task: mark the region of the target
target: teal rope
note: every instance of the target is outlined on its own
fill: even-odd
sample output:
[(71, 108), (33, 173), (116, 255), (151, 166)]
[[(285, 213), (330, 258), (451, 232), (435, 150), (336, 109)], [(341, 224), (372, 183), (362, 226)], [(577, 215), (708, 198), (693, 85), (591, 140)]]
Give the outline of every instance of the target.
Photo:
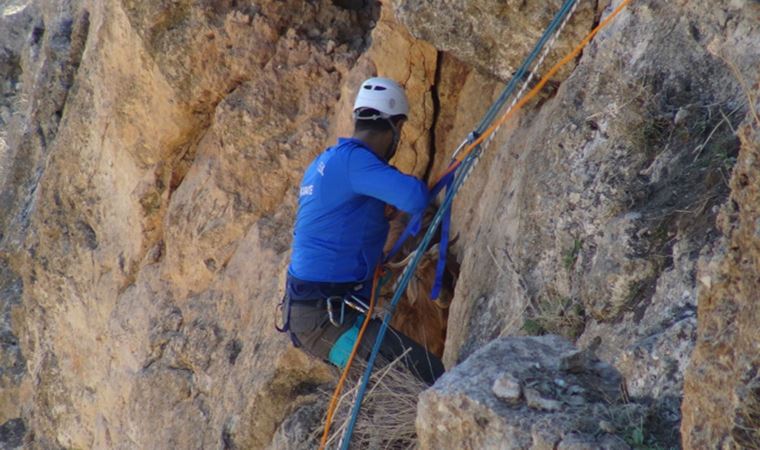
[[(377, 336), (359, 387), (348, 425), (341, 441), (340, 450), (348, 450), (360, 409), (374, 364), (391, 319), (399, 301), (409, 282), (413, 273), (427, 249), (437, 228), (441, 221), (446, 210), (451, 206), (454, 197), (474, 166), (483, 148), (479, 145), (468, 155), (457, 169), (457, 175), (451, 188), (447, 191), (443, 201), (418, 247), (416, 253), (402, 274), (400, 281), (385, 315)], [(534, 48), (489, 110), (473, 134), (478, 135), (487, 129), (508, 99), (512, 94), (534, 60), (574, 4), (576, 0), (566, 0), (562, 7), (547, 28)]]

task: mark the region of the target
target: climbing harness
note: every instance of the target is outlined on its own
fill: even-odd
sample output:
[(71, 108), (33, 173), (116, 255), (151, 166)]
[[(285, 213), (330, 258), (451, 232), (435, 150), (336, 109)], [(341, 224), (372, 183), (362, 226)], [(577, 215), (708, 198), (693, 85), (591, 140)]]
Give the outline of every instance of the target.
[(351, 308), (363, 314), (366, 314), (369, 308), (369, 305), (363, 302), (361, 298), (353, 295), (344, 298), (344, 303)]
[[(346, 307), (354, 310), (361, 314), (366, 314), (369, 308), (368, 304), (357, 294), (367, 285), (363, 283), (313, 283), (299, 280), (289, 275), (285, 292), (281, 301), (275, 306), (274, 328), (279, 332), (288, 334), (295, 347), (301, 347), (301, 343), (296, 335), (291, 331), (291, 307), (295, 304), (309, 304), (313, 306), (326, 309), (329, 323), (336, 327), (341, 327), (346, 319)], [(291, 279), (299, 287), (291, 288)], [(307, 284), (311, 286), (304, 292), (303, 284)], [(282, 321), (282, 325), (279, 324), (279, 317)]]
[[(436, 181), (435, 186), (447, 187), (445, 197), (421, 241), (411, 261), (401, 274), (388, 310), (384, 317), (357, 392), (350, 418), (340, 441), (340, 450), (348, 450), (361, 405), (375, 361), (392, 316), (404, 290), (428, 246), (438, 226), (445, 221), (444, 217), (450, 214), (450, 208), (454, 197), (479, 160), (483, 150), (483, 142), (487, 147), (498, 129), (538, 93), (551, 78), (565, 65), (580, 54), (582, 50), (599, 31), (610, 23), (632, 0), (623, 0), (619, 6), (584, 38), (573, 50), (552, 67), (536, 85), (522, 99), (518, 95), (512, 105), (496, 122), (492, 123), (498, 113), (543, 46), (550, 38), (562, 21), (564, 27), (568, 14), (575, 5), (575, 0), (566, 0), (562, 7), (545, 31), (534, 49), (509, 83), (478, 126), (458, 148), (447, 171)], [(361, 332), (354, 345), (354, 349), (330, 405), (320, 448), (325, 446), (338, 397), (352, 360), (358, 348), (361, 337)], [(377, 280), (376, 276), (370, 305), (374, 305), (375, 287)], [(523, 90), (524, 91), (535, 70), (529, 76)], [(409, 226), (414, 226), (416, 221), (412, 220)]]
[[(290, 327), (291, 314), (290, 305), (291, 300), (287, 291), (281, 301), (276, 307), (275, 312), (275, 329), (279, 332), (288, 334), (294, 347), (301, 347), (301, 343), (295, 335), (295, 334), (291, 332)], [(284, 317), (285, 315), (284, 321), (282, 326), (277, 325), (277, 316), (282, 314), (285, 310)]]

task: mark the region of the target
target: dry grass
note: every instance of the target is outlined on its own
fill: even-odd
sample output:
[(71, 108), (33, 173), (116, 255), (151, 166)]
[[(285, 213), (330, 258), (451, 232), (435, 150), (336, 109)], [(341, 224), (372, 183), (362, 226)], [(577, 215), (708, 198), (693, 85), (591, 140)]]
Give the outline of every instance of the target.
[(580, 303), (574, 300), (567, 298), (558, 298), (556, 299), (548, 299), (539, 303), (536, 319), (543, 328), (551, 333), (558, 334), (573, 339), (577, 338), (579, 334), (583, 331), (585, 324), (585, 319), (582, 307)]
[[(403, 356), (389, 363), (378, 360), (362, 404), (351, 442), (351, 448), (372, 449), (408, 449), (415, 448), (417, 442), (415, 424), (418, 396), (428, 386), (414, 376), (403, 364), (401, 360)], [(346, 384), (347, 389), (339, 400), (327, 445), (328, 449), (339, 448), (342, 437), (346, 429), (353, 405), (355, 401), (362, 373), (366, 367), (366, 362), (357, 359)], [(329, 403), (332, 392), (323, 392), (325, 403)], [(322, 432), (321, 427), (313, 433), (317, 443)]]
[(749, 382), (742, 390), (739, 397), (740, 401), (734, 420), (734, 426), (732, 431), (732, 435), (735, 441), (744, 448), (753, 449), (760, 449), (760, 377)]
[(571, 340), (575, 340), (582, 332), (585, 327), (585, 314), (582, 305), (576, 300), (555, 295), (544, 295), (531, 305), (531, 313), (524, 323), (523, 330), (530, 334), (538, 335), (545, 334), (555, 334), (563, 336)]
[(760, 126), (760, 117), (756, 109), (755, 102), (756, 100), (752, 94), (752, 90), (736, 64), (731, 60), (719, 51), (715, 52), (715, 53), (731, 70), (739, 84), (746, 98), (749, 111), (757, 126)]

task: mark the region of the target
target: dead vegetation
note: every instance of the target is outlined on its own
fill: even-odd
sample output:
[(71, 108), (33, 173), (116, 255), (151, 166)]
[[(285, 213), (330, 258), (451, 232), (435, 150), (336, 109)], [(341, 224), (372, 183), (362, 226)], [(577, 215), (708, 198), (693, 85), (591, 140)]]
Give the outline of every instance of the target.
[(585, 311), (581, 303), (574, 299), (556, 294), (547, 293), (541, 296), (531, 304), (523, 324), (523, 331), (530, 335), (556, 334), (574, 340), (583, 332), (586, 321)]
[[(402, 363), (403, 355), (392, 362), (383, 361), (379, 358), (367, 389), (353, 434), (350, 448), (373, 449), (408, 449), (415, 448), (417, 440), (415, 425), (418, 396), (428, 386), (412, 374)], [(339, 400), (327, 444), (328, 449), (339, 448), (342, 437), (346, 429), (352, 408), (355, 402), (361, 376), (366, 368), (366, 361), (356, 360), (347, 383), (347, 388)], [(318, 442), (322, 434), (324, 417), (312, 435), (313, 442)], [(328, 403), (333, 391), (323, 391), (319, 402)]]
[(760, 448), (760, 377), (756, 377), (746, 386), (742, 388), (739, 396), (740, 402), (734, 421), (734, 427), (731, 433), (735, 441), (744, 448), (751, 448), (756, 449)]

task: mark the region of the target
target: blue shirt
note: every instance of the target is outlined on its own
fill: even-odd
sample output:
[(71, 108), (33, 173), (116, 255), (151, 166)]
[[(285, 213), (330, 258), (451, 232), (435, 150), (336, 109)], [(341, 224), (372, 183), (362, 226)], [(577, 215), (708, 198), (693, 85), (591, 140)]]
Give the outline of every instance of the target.
[(363, 142), (357, 139), (340, 138), (337, 145), (329, 148), (315, 159), (306, 170), (300, 188), (299, 203), (293, 237), (290, 274), (301, 280), (320, 282), (359, 282), (369, 280), (381, 257), (389, 226), (385, 216), (385, 203), (390, 204), (407, 213), (416, 213), (424, 210), (428, 202), (429, 192), (424, 182), (412, 176), (403, 174), (373, 153)]

